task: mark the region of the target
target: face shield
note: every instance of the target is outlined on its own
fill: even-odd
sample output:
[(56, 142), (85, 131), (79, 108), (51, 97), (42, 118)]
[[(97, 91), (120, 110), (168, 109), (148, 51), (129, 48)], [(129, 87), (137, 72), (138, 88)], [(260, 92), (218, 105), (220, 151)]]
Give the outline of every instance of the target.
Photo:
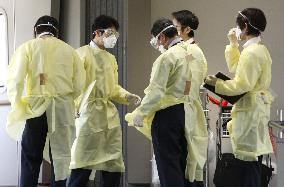
[(152, 38), (150, 41), (151, 46), (156, 49), (159, 49), (158, 40), (159, 37), (161, 33), (162, 33), (168, 29), (171, 28), (175, 28), (175, 26), (174, 25), (170, 25), (168, 26), (161, 31), (157, 36), (153, 37)]

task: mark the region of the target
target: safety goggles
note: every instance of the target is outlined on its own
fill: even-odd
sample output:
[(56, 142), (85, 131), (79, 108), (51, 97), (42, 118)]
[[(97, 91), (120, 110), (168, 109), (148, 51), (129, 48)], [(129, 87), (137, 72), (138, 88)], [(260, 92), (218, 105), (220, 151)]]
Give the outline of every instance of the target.
[(117, 38), (119, 38), (120, 35), (119, 32), (116, 31), (112, 29), (99, 29), (95, 31), (94, 31), (93, 35), (96, 31), (103, 31), (101, 32), (105, 33), (106, 37), (108, 37), (112, 35), (113, 35)]

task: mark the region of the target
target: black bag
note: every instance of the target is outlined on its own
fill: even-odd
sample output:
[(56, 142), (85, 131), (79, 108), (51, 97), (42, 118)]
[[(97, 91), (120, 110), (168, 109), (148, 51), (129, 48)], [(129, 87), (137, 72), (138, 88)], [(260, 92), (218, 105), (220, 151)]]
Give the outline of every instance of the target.
[(239, 162), (238, 162), (232, 153), (223, 153), (219, 159), (217, 160), (217, 164), (214, 176), (213, 181), (216, 186), (217, 187), (226, 187), (237, 186), (238, 180), (236, 176), (238, 172), (237, 173), (238, 165)]
[[(271, 157), (267, 158), (267, 165), (263, 164), (261, 164), (261, 187), (268, 187), (269, 183), (272, 178), (272, 172), (274, 171), (274, 167), (273, 169), (271, 163), (271, 158), (269, 158)], [(268, 159), (270, 160), (270, 164), (268, 164)]]
[[(213, 181), (216, 186), (217, 187), (226, 187), (239, 186), (238, 181), (238, 176), (237, 178), (238, 172), (238, 162), (235, 158), (233, 154), (229, 153), (223, 153), (221, 159), (218, 159)], [(274, 169), (275, 168), (272, 168), (271, 164), (268, 166), (264, 164), (261, 164), (261, 187), (268, 187), (269, 183), (272, 178), (272, 173)]]

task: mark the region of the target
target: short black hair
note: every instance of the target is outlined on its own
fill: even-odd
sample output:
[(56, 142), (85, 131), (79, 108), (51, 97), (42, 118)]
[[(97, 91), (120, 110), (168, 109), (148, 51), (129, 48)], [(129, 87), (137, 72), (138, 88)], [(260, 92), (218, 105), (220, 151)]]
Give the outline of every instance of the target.
[(119, 29), (119, 25), (118, 21), (114, 18), (109, 16), (103, 15), (101, 15), (96, 18), (95, 18), (94, 22), (92, 26), (92, 28), (93, 38), (95, 35), (94, 31), (101, 29), (106, 29), (110, 27), (115, 27), (116, 31), (117, 30)]
[[(48, 32), (52, 33), (55, 37), (58, 37), (59, 33), (59, 24), (56, 18), (49, 16), (45, 15), (45, 16), (40, 17), (37, 21), (34, 26), (35, 29), (36, 27), (36, 32), (34, 29), (34, 36), (36, 36), (36, 34), (41, 34), (43, 32)], [(45, 25), (46, 24), (48, 25)]]
[(199, 26), (199, 22), (198, 18), (195, 14), (188, 10), (180, 10), (182, 11), (177, 11), (172, 13), (172, 16), (180, 23), (182, 27), (187, 27), (187, 26), (191, 28), (192, 29), (188, 34), (189, 37), (194, 37), (194, 31), (192, 30), (197, 30), (198, 26)]
[[(153, 25), (151, 30), (151, 34), (155, 37), (164, 29), (169, 26), (173, 25), (172, 21), (168, 19), (162, 18), (157, 20), (156, 20)], [(172, 27), (162, 32), (166, 37), (171, 38), (172, 38), (178, 34), (177, 31), (178, 30), (174, 27)]]
[[(242, 31), (245, 27), (245, 24), (247, 24), (248, 29), (247, 34), (250, 35), (259, 36), (265, 29), (267, 24), (265, 15), (263, 11), (257, 8), (247, 8), (245, 9), (239, 13), (236, 19), (236, 23), (240, 28)], [(243, 14), (244, 16), (240, 15)]]

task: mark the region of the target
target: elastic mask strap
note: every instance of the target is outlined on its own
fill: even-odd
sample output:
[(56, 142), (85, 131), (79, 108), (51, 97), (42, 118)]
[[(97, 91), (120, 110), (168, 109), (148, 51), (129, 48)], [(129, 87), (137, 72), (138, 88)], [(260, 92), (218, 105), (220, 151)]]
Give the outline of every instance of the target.
[(35, 27), (44, 26), (48, 26), (53, 27), (58, 33), (58, 29), (53, 25), (49, 22), (46, 24), (40, 24)]
[(249, 19), (248, 19), (246, 15), (245, 17), (245, 15), (240, 12), (242, 11), (237, 12), (244, 18), (247, 20), (249, 25), (260, 32), (263, 32), (261, 30), (251, 24)]
[(54, 37), (54, 34), (50, 32), (43, 32), (37, 36), (37, 38), (48, 35), (50, 35)]

